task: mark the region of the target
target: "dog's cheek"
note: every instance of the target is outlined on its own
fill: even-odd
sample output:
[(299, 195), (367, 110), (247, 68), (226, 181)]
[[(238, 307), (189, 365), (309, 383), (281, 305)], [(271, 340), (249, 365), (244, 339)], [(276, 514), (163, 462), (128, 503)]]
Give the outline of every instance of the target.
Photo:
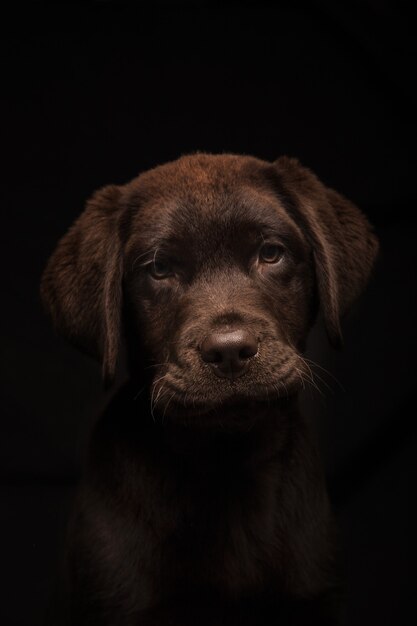
[(274, 281), (273, 288), (269, 290), (268, 296), (272, 301), (273, 310), (280, 336), (290, 344), (302, 350), (314, 316), (316, 307), (315, 303), (313, 271), (309, 264), (304, 262), (295, 265), (291, 274), (287, 273), (284, 277), (277, 276)]
[[(131, 330), (130, 335), (134, 334), (134, 337), (130, 337), (130, 343), (137, 343), (145, 352), (148, 360), (159, 363), (169, 360), (171, 346), (173, 342), (172, 338), (175, 332), (177, 313), (177, 305), (178, 295), (175, 288), (169, 286), (159, 285), (152, 286), (147, 278), (134, 281), (127, 289), (127, 308), (128, 326)], [(132, 350), (136, 346), (131, 346)]]

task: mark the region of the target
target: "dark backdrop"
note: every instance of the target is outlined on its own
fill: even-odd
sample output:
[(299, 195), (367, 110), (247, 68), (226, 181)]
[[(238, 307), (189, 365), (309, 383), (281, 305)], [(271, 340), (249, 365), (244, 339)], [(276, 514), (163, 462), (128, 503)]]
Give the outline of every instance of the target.
[(414, 594), (416, 587), (416, 420), (413, 414), (416, 346), (415, 267), (416, 236), (412, 219), (415, 208), (415, 104), (412, 100), (413, 72), (411, 18), (396, 1), (318, 1), (302, 4), (154, 2), (146, 10), (121, 3), (101, 2), (55, 5), (17, 3), (14, 15), (2, 20), (2, 138), (3, 168), (1, 216), (1, 438), (1, 583), (0, 623), (9, 625), (41, 624), (61, 552), (66, 517), (78, 476), (88, 430), (104, 399), (97, 366), (55, 337), (41, 309), (38, 295), (39, 275), (56, 242), (82, 209), (86, 198), (100, 185), (126, 182), (142, 170), (193, 150), (247, 153), (271, 160), (284, 153), (297, 157), (323, 179), (357, 203), (374, 223), (382, 245), (379, 262), (366, 295), (344, 326), (346, 349), (336, 354), (328, 346), (320, 325), (313, 331), (309, 354), (333, 375), (319, 370), (321, 392), (306, 393), (303, 404), (317, 419), (333, 504), (339, 519), (346, 555), (349, 626), (417, 624)]

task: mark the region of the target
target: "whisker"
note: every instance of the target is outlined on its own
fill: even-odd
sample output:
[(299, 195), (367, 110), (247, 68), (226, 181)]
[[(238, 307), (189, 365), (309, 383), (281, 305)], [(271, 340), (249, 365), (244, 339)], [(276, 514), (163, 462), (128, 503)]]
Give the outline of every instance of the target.
[(297, 373), (299, 378), (301, 381), (303, 390), (305, 390), (305, 380), (302, 371), (295, 367), (296, 368), (294, 368)]
[(174, 397), (175, 396), (175, 392), (174, 391), (171, 395), (171, 396), (166, 404), (162, 417), (162, 424), (164, 423), (165, 415), (165, 414), (167, 410), (168, 406)]
[[(317, 378), (323, 385), (325, 385), (328, 390), (333, 393), (333, 389), (332, 388), (317, 372), (313, 372), (313, 371), (308, 363), (304, 358), (304, 357), (300, 355), (300, 359), (305, 367), (308, 369), (308, 374), (309, 372), (308, 380), (312, 383), (310, 384), (314, 384), (315, 388), (322, 393), (322, 390), (320, 390), (316, 381)], [(305, 374), (307, 373), (306, 371)]]
[[(309, 370), (311, 374), (311, 376), (309, 376), (305, 377), (305, 371), (304, 373), (300, 370), (296, 368), (296, 370), (298, 373), (300, 380), (304, 381), (304, 382), (308, 383), (310, 391), (314, 389), (319, 392), (320, 395), (322, 400), (325, 398), (325, 395), (321, 389), (320, 389), (315, 380), (310, 369)], [(303, 385), (303, 389), (305, 388)]]
[(166, 373), (164, 374), (158, 378), (154, 380), (152, 384), (154, 388), (157, 384), (157, 383), (166, 378), (168, 374)]
[(281, 384), (284, 387), (286, 399), (287, 398), (289, 397), (288, 389), (284, 381), (278, 381), (280, 385)]
[(284, 382), (282, 381), (275, 381), (277, 382), (273, 384), (273, 388), (276, 390), (278, 397), (281, 397), (281, 393), (282, 387), (284, 388), (285, 396), (287, 399), (288, 397), (288, 390)]
[(166, 362), (152, 364), (143, 368), (145, 370), (153, 368), (161, 367), (168, 364), (168, 361), (164, 361)]
[(157, 400), (161, 391), (162, 390), (164, 385), (163, 384), (159, 386), (159, 390), (158, 390), (156, 399), (154, 401), (155, 392), (158, 386), (158, 382), (162, 381), (165, 377), (166, 379), (167, 374), (165, 374), (154, 381), (153, 380), (152, 389), (150, 403), (150, 409), (153, 420), (155, 421), (154, 413), (154, 409), (156, 405)]
[(322, 390), (317, 383), (313, 375), (310, 376), (312, 377), (309, 377), (305, 378), (306, 382), (308, 382), (312, 388), (316, 389), (324, 398), (324, 394)]
[(136, 401), (139, 396), (143, 393), (146, 387), (145, 386), (140, 389), (139, 390), (134, 397), (133, 400)]
[(317, 363), (313, 360), (304, 356), (302, 357), (304, 361), (310, 363), (315, 367), (319, 368), (321, 370), (333, 379), (338, 385), (343, 392), (346, 392), (346, 390), (342, 384), (334, 374), (328, 370)]
[(164, 384), (160, 385), (158, 392), (154, 401), (153, 400), (153, 404), (151, 400), (151, 414), (154, 421), (155, 421), (154, 411), (158, 402), (160, 397), (164, 397), (160, 395), (164, 390)]

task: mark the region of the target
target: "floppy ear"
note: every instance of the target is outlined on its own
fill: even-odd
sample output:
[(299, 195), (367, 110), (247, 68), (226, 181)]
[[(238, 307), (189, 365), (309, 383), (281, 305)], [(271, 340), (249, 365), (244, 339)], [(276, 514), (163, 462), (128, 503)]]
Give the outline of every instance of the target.
[(340, 347), (342, 340), (340, 325), (340, 319), (363, 290), (368, 280), (378, 249), (378, 241), (368, 220), (356, 206), (334, 190), (326, 187), (310, 170), (302, 166), (295, 158), (281, 157), (274, 164), (282, 199), (292, 217), (301, 227), (312, 245), (319, 296), (329, 338), (333, 346)]
[(41, 286), (41, 296), (45, 307), (49, 313), (58, 332), (83, 351), (101, 360), (103, 376), (106, 383), (110, 382), (115, 372), (120, 339), (121, 301), (123, 263), (119, 228), (120, 216), (120, 189), (116, 186), (107, 186), (95, 193), (88, 202), (85, 210), (59, 242), (47, 265), (42, 277)]

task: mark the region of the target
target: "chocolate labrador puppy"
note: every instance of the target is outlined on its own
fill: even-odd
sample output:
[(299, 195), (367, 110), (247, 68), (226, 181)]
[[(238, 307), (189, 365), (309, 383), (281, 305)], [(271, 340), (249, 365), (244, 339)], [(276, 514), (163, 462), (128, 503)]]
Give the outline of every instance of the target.
[(95, 194), (80, 217), (60, 241), (44, 272), (41, 295), (57, 329), (79, 348), (100, 360), (107, 385), (114, 379), (122, 349), (127, 358), (131, 380), (118, 391), (94, 430), (87, 467), (71, 525), (67, 564), (67, 621), (74, 625), (295, 624), (334, 624), (332, 592), (335, 586), (333, 525), (322, 472), (307, 422), (297, 410), (297, 394), (310, 374), (302, 355), (308, 332), (321, 306), (330, 342), (337, 347), (341, 341), (340, 319), (366, 285), (377, 251), (377, 241), (366, 218), (353, 204), (321, 182), (295, 159), (281, 157), (272, 164), (249, 156), (194, 154), (145, 172), (125, 186), (107, 186)]

